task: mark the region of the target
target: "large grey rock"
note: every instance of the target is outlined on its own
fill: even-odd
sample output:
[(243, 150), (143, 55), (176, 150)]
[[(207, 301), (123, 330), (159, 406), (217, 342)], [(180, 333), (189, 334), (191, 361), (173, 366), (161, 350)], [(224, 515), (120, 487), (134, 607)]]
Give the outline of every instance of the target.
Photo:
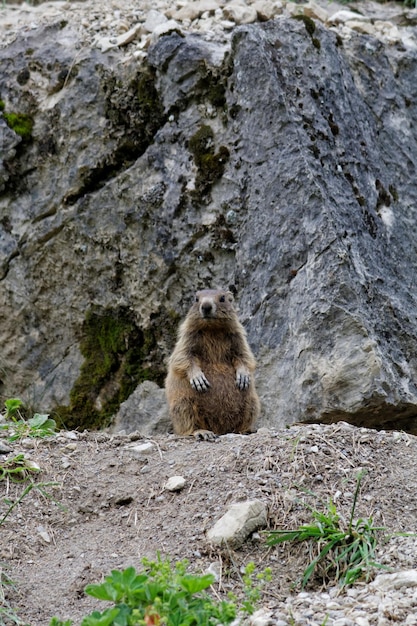
[(170, 423), (167, 404), (164, 390), (159, 388), (157, 384), (150, 381), (145, 381), (139, 384), (135, 391), (123, 402), (114, 418), (115, 419), (109, 431), (114, 432), (126, 431), (128, 433), (138, 431), (144, 436), (149, 436), (158, 433), (166, 433), (170, 428)]
[[(1, 391), (4, 396), (21, 396), (49, 412), (57, 405), (69, 407), (70, 425), (76, 424), (80, 404), (86, 404), (105, 420), (145, 377), (163, 385), (166, 359), (173, 346), (178, 319), (186, 313), (195, 288), (225, 285), (235, 289), (249, 340), (259, 359), (258, 386), (263, 406), (262, 424), (278, 426), (299, 420), (339, 420), (417, 430), (417, 360), (416, 273), (417, 53), (353, 33), (346, 40), (308, 19), (284, 19), (236, 28), (229, 45), (178, 32), (163, 36), (149, 51), (149, 67), (124, 59), (122, 50), (100, 51), (81, 47), (70, 25), (38, 30), (0, 50), (0, 96), (7, 112), (29, 113), (35, 121), (30, 139), (21, 140), (0, 115), (1, 146), (0, 247), (1, 266), (0, 295)], [(93, 325), (105, 319), (106, 347), (100, 346), (100, 334), (88, 335)], [(95, 344), (100, 347), (99, 357), (89, 354)], [(119, 330), (114, 340), (111, 319)], [(97, 364), (108, 364), (104, 374)]]

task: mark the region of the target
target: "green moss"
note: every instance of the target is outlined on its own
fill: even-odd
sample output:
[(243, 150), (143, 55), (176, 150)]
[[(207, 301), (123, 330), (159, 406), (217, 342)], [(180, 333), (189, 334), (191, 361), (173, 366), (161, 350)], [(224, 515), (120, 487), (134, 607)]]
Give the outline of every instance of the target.
[(211, 127), (207, 125), (202, 125), (199, 129), (189, 140), (189, 148), (193, 155), (196, 163), (198, 166), (203, 154), (214, 153), (214, 133)]
[(220, 147), (217, 153), (215, 153), (214, 133), (211, 127), (207, 125), (203, 125), (199, 129), (190, 139), (188, 144), (198, 170), (196, 180), (196, 189), (194, 195), (195, 199), (198, 199), (209, 192), (214, 182), (222, 177), (227, 162), (228, 162), (230, 155), (228, 148), (224, 146)]
[(163, 113), (161, 101), (155, 86), (155, 77), (149, 72), (140, 73), (137, 83), (137, 100), (140, 107), (145, 118), (148, 119), (154, 115), (157, 114), (159, 120)]
[(3, 100), (0, 100), (0, 111), (4, 111), (5, 107), (5, 104)]
[(316, 26), (312, 18), (303, 14), (302, 15), (298, 15), (294, 16), (294, 19), (298, 20), (303, 22), (306, 29), (309, 35), (312, 37), (315, 31), (316, 27)]
[(30, 139), (33, 127), (33, 119), (29, 115), (18, 113), (11, 113), (3, 112), (4, 119), (8, 125), (15, 133), (19, 135), (24, 139)]
[(321, 48), (321, 43), (319, 39), (315, 37), (312, 37), (312, 42), (314, 47), (318, 50), (322, 49)]
[(84, 360), (79, 376), (70, 394), (70, 405), (56, 407), (54, 416), (59, 424), (68, 428), (75, 428), (79, 427), (97, 429), (109, 425), (111, 416), (117, 411), (120, 405), (134, 390), (139, 383), (149, 378), (161, 382), (161, 374), (154, 372), (148, 364), (149, 355), (155, 345), (155, 338), (151, 331), (143, 331), (137, 327), (130, 313), (125, 309), (92, 309), (87, 313), (83, 326), (80, 347)]
[(306, 15), (302, 14), (303, 15), (297, 15), (292, 18), (303, 22), (307, 32), (310, 36), (312, 41), (313, 46), (318, 50), (322, 49), (320, 41), (317, 37), (313, 37), (316, 30), (316, 25), (313, 19)]
[(225, 86), (218, 80), (210, 83), (208, 89), (207, 93), (209, 101), (212, 105), (218, 108), (222, 108), (226, 106), (226, 93)]

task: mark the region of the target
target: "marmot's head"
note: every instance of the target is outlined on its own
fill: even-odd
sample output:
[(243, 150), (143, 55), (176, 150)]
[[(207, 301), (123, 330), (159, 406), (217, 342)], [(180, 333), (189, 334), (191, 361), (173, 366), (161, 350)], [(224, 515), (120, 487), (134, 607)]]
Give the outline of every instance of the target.
[(232, 293), (226, 290), (203, 290), (196, 293), (194, 305), (191, 307), (190, 314), (194, 317), (209, 322), (216, 320), (223, 320), (235, 318), (234, 299)]

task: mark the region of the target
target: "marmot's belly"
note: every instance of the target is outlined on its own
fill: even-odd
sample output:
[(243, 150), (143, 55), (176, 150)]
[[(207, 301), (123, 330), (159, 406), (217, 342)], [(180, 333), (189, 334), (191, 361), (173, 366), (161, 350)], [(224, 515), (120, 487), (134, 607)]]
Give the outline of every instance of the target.
[(199, 392), (195, 391), (193, 395), (199, 418), (205, 423), (201, 426), (219, 434), (228, 432), (239, 431), (241, 425), (246, 422), (246, 415), (250, 398), (250, 390), (240, 391), (236, 384), (236, 374), (235, 369), (231, 366), (224, 365), (208, 366), (201, 368), (210, 384), (210, 388), (203, 392)]

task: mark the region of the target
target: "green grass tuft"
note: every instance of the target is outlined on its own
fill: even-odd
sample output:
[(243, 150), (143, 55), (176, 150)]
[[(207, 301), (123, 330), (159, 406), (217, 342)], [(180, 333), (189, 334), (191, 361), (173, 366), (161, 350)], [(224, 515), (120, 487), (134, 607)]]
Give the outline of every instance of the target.
[(301, 587), (305, 588), (314, 573), (319, 569), (327, 582), (337, 581), (342, 587), (351, 585), (358, 580), (369, 580), (374, 568), (384, 568), (375, 561), (375, 553), (380, 532), (385, 528), (375, 526), (371, 517), (366, 519), (360, 518), (354, 521), (354, 514), (359, 493), (363, 473), (359, 472), (353, 501), (348, 522), (338, 513), (334, 503), (330, 500), (327, 510), (322, 513), (314, 509), (310, 509), (314, 520), (311, 524), (302, 525), (297, 530), (275, 530), (270, 532), (268, 536), (268, 545), (274, 545), (288, 541), (295, 542), (302, 542), (306, 541), (316, 547), (317, 556), (311, 561), (305, 569), (301, 579)]

